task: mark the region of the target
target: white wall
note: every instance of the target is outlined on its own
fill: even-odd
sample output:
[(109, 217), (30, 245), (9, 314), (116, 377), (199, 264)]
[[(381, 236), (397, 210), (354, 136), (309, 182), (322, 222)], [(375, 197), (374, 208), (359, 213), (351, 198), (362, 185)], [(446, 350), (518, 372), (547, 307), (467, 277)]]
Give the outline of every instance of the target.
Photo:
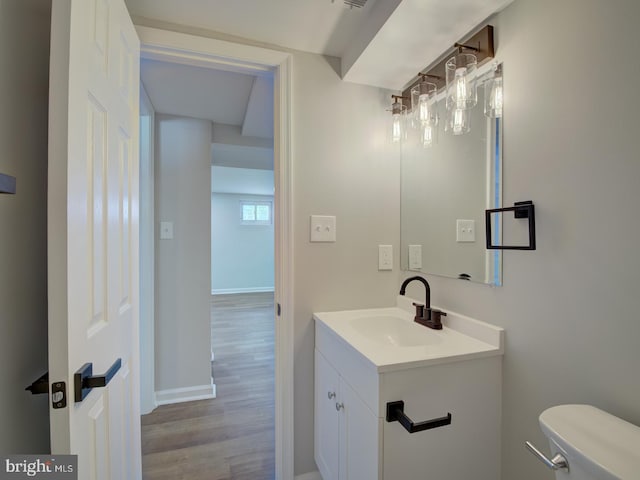
[(212, 193), (235, 193), (273, 196), (274, 190), (274, 174), (273, 170), (266, 170), (250, 168), (244, 168), (228, 167), (213, 165), (211, 169), (212, 185)]
[[(210, 354), (211, 350), (210, 315), (211, 216), (210, 159), (211, 122), (193, 119), (156, 114), (156, 159), (155, 170), (156, 230), (155, 301), (156, 323), (155, 328), (156, 392), (211, 384)], [(159, 240), (159, 224), (162, 220), (173, 222), (174, 240)]]
[(229, 293), (247, 291), (267, 291), (274, 288), (274, 225), (241, 225), (241, 201), (267, 201), (273, 203), (273, 196), (266, 196), (213, 193), (211, 201), (211, 287), (213, 293)]
[(567, 403), (590, 403), (640, 426), (640, 355), (639, 286), (640, 270), (638, 206), (640, 202), (640, 133), (638, 114), (640, 107), (637, 23), (640, 18), (640, 4), (635, 0), (609, 2), (602, 0), (517, 0), (491, 22), (496, 28), (498, 56), (504, 63), (505, 99), (504, 132), (504, 205), (531, 199), (536, 205), (537, 251), (504, 252), (504, 287), (494, 288), (430, 276), (433, 303), (503, 326), (506, 330), (503, 405), (503, 480), (552, 480), (553, 474), (523, 448), (524, 440), (531, 440), (548, 452), (548, 447), (538, 425), (538, 414), (551, 405)]
[(50, 5), (46, 2), (2, 0), (0, 4), (0, 135), (0, 172), (17, 177), (17, 195), (0, 195), (0, 366), (0, 453), (48, 453), (49, 447), (48, 395), (33, 396), (23, 389), (48, 370), (46, 254), (47, 128), (48, 102), (48, 69), (50, 18)]

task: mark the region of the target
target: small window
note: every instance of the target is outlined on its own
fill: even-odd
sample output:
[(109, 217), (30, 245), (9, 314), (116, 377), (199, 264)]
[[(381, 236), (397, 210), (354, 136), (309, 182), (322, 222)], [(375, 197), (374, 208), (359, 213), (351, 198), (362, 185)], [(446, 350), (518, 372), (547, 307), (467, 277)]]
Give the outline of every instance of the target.
[(243, 201), (241, 204), (241, 225), (272, 225), (272, 202), (255, 202)]

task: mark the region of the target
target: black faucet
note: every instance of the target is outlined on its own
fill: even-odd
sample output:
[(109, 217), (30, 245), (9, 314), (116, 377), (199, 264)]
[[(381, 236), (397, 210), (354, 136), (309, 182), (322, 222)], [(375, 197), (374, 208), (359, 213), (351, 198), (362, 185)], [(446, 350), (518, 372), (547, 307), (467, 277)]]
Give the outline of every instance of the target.
[(432, 309), (430, 306), (430, 288), (429, 284), (425, 278), (419, 276), (415, 276), (406, 279), (402, 284), (399, 294), (404, 296), (405, 294), (407, 285), (415, 280), (421, 282), (425, 288), (425, 303), (424, 305), (413, 302), (413, 304), (416, 308), (416, 314), (413, 321), (433, 329), (442, 329), (441, 317), (447, 315), (446, 313), (438, 309)]

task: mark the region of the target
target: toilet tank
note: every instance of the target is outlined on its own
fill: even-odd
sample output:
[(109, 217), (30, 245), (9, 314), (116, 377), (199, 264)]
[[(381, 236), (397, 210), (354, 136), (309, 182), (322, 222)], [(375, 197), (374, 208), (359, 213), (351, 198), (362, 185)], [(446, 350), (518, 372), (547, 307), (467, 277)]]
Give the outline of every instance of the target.
[(559, 469), (556, 473), (556, 479), (577, 480), (627, 480), (640, 479), (640, 427), (630, 423), (592, 406), (586, 405), (560, 405), (545, 410), (539, 418), (541, 428), (550, 441), (552, 456), (560, 452), (569, 463), (569, 471)]

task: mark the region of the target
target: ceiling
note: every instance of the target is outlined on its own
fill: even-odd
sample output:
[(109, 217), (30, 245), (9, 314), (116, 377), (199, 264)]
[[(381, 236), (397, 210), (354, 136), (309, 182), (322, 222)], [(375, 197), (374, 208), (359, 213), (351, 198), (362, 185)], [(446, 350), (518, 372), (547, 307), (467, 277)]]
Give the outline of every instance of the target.
[(141, 59), (141, 80), (156, 112), (161, 113), (208, 120), (212, 122), (212, 165), (252, 169), (273, 170), (273, 128), (274, 120), (273, 78), (269, 75), (257, 76), (146, 59)]
[[(339, 0), (125, 0), (132, 16), (194, 27), (292, 49), (340, 57), (343, 80), (400, 91), (422, 70), (432, 64), (489, 17), (514, 0), (368, 0), (363, 8), (349, 8)], [(141, 78), (157, 112), (207, 119), (213, 122), (212, 165), (257, 169), (273, 169), (273, 76), (257, 76), (143, 59), (141, 66)]]
[(200, 28), (287, 48), (340, 57), (342, 65), (342, 78), (347, 81), (396, 90), (400, 90), (414, 78), (419, 71), (429, 66), (451, 49), (455, 42), (462, 40), (491, 15), (507, 6), (512, 0), (369, 0), (363, 8), (349, 8), (340, 0), (125, 0), (132, 16)]
[(364, 7), (351, 9), (345, 6), (342, 0), (251, 0), (125, 0), (132, 15), (201, 28), (298, 50), (340, 57), (351, 39), (352, 33), (361, 28), (376, 2), (387, 3), (391, 0), (368, 0)]

